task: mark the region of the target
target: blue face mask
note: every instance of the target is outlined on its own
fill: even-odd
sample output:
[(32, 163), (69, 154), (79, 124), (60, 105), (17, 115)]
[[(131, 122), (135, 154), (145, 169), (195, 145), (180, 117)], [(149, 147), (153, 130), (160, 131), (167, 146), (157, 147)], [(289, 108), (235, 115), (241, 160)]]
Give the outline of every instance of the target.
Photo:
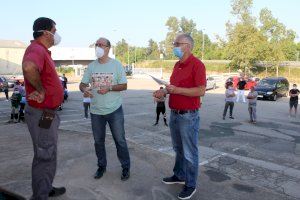
[(180, 47), (174, 47), (173, 50), (174, 55), (180, 59), (183, 57), (183, 53)]

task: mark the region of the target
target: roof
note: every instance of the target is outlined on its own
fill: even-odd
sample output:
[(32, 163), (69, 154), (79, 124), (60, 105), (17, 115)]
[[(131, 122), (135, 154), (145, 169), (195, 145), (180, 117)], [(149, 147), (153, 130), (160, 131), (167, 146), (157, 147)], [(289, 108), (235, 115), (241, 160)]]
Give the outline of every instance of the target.
[(26, 48), (27, 46), (26, 44), (18, 40), (1, 40), (0, 38), (0, 48)]

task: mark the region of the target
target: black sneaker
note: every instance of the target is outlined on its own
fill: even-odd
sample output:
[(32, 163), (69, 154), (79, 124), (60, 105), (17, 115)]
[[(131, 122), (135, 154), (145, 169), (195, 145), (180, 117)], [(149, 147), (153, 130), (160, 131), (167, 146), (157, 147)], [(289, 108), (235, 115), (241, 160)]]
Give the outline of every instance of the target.
[(96, 172), (94, 176), (95, 179), (100, 179), (102, 177), (106, 170), (104, 167), (99, 167)]
[(158, 125), (158, 123), (157, 121), (155, 124), (152, 125), (154, 126)]
[(66, 192), (66, 188), (65, 187), (61, 187), (57, 188), (56, 187), (52, 187), (52, 190), (50, 191), (48, 196), (51, 197), (56, 197), (61, 195), (65, 193)]
[(176, 177), (178, 176), (172, 175), (174, 176), (170, 177), (163, 178), (162, 182), (169, 185), (172, 184), (185, 184), (185, 181), (181, 180), (178, 178)]
[(184, 186), (183, 190), (178, 194), (178, 198), (184, 200), (189, 199), (195, 194), (196, 190), (195, 188)]
[(128, 168), (124, 168), (122, 171), (121, 180), (124, 181), (128, 180), (130, 176), (130, 170)]
[(234, 119), (234, 117), (232, 116), (228, 117), (231, 119)]

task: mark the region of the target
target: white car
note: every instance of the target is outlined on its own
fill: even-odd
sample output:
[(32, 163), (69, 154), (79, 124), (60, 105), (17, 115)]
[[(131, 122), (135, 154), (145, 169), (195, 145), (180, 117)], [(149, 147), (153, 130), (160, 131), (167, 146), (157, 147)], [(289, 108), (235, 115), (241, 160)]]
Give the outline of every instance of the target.
[(216, 89), (217, 85), (216, 80), (214, 77), (210, 76), (208, 76), (207, 79), (207, 83), (206, 90), (212, 89)]

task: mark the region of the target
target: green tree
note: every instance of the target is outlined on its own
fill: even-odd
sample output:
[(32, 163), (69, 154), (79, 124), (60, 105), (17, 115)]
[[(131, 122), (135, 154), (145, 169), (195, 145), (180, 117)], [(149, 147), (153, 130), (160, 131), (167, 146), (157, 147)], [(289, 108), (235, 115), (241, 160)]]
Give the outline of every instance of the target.
[(288, 30), (283, 23), (279, 22), (279, 20), (273, 17), (272, 12), (266, 8), (265, 8), (260, 11), (260, 17), (259, 17), (261, 25), (260, 24), (260, 29), (263, 35), (267, 38), (268, 42), (268, 47), (269, 51), (266, 52), (265, 61), (268, 61), (272, 65), (276, 67), (276, 73), (278, 77), (279, 65), (281, 61), (288, 60), (295, 60), (297, 51), (296, 45), (294, 41), (297, 34), (292, 30)]
[(153, 60), (159, 59), (160, 51), (158, 45), (154, 40), (150, 39), (148, 42), (148, 45), (146, 53), (148, 59)]

